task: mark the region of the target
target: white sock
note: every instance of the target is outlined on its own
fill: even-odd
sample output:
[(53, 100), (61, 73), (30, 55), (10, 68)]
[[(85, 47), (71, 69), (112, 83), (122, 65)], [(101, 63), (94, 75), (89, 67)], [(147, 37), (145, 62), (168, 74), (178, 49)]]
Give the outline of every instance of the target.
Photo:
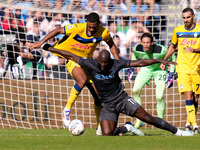
[(124, 125), (127, 129), (128, 132), (131, 132), (131, 126), (129, 125)]
[(176, 134), (174, 135), (181, 136), (183, 131), (177, 128), (178, 129), (176, 133), (174, 133)]
[(71, 109), (69, 109), (66, 107), (63, 109), (66, 111), (71, 111)]
[(192, 129), (198, 128), (200, 128), (196, 125), (192, 127), (194, 128)]
[(185, 125), (186, 126), (184, 127), (189, 126), (191, 125), (186, 123)]

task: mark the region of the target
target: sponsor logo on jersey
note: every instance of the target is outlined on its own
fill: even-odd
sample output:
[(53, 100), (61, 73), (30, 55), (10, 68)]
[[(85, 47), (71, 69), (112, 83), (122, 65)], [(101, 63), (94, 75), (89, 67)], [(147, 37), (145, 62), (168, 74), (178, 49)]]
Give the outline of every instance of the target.
[(185, 46), (186, 45), (197, 45), (197, 41), (192, 40), (194, 39), (188, 40), (186, 37), (185, 40), (184, 38), (180, 44), (181, 45)]
[(77, 44), (73, 44), (69, 45), (75, 48), (82, 49), (86, 49), (84, 50), (88, 49), (91, 49), (93, 47), (88, 45), (89, 44), (85, 45), (81, 44), (82, 43), (78, 43)]
[(103, 80), (115, 78), (115, 74), (116, 70), (113, 70), (109, 75), (97, 74), (96, 73), (95, 78), (99, 80)]

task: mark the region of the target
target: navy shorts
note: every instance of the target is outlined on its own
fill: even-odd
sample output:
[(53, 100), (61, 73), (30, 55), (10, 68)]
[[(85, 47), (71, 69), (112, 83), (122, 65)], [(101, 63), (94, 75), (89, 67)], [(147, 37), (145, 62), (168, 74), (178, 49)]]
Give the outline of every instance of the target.
[(142, 107), (139, 104), (125, 93), (121, 95), (117, 102), (115, 100), (115, 103), (102, 103), (102, 108), (100, 116), (100, 122), (104, 120), (108, 120), (116, 122), (118, 122), (118, 118), (120, 113), (133, 117), (134, 117), (135, 113), (139, 107)]

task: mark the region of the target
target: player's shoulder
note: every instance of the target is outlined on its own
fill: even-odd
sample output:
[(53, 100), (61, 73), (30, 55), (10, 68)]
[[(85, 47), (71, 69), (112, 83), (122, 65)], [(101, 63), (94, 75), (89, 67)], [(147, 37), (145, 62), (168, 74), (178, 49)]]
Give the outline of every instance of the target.
[(134, 51), (137, 52), (143, 52), (143, 46), (140, 44), (138, 44), (134, 46)]
[(67, 30), (72, 29), (77, 30), (78, 29), (85, 28), (86, 27), (86, 23), (73, 23), (75, 24), (70, 24), (65, 26), (65, 28), (69, 29)]
[(153, 43), (153, 53), (161, 53), (165, 50), (167, 50), (166, 47), (160, 44), (155, 43), (154, 45)]
[(199, 28), (200, 28), (200, 24), (196, 24), (196, 27)]
[(185, 30), (185, 25), (181, 25), (176, 27), (175, 26), (175, 30), (179, 31), (180, 30)]
[(108, 33), (109, 34), (108, 28), (107, 30), (104, 26), (103, 27), (100, 23), (98, 32)]

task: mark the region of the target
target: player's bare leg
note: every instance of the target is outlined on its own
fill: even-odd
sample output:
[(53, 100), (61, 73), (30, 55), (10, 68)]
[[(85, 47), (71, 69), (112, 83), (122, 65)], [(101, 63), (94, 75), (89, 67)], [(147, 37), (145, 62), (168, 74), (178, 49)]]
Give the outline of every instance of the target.
[(136, 111), (135, 116), (136, 117), (141, 120), (149, 124), (153, 125), (158, 128), (169, 131), (170, 132), (174, 134), (174, 135), (181, 136), (193, 136), (194, 134), (194, 132), (192, 131), (183, 131), (175, 127), (164, 120), (160, 118), (156, 117), (154, 117), (149, 114), (141, 107)]
[(131, 136), (132, 134), (140, 136), (144, 136), (144, 134), (141, 130), (137, 129), (129, 122), (125, 123), (125, 125), (121, 127), (117, 127), (117, 123), (113, 121), (107, 120), (103, 120), (102, 122), (101, 120), (102, 135), (105, 136), (114, 136), (122, 134), (122, 135), (128, 132), (131, 132)]

